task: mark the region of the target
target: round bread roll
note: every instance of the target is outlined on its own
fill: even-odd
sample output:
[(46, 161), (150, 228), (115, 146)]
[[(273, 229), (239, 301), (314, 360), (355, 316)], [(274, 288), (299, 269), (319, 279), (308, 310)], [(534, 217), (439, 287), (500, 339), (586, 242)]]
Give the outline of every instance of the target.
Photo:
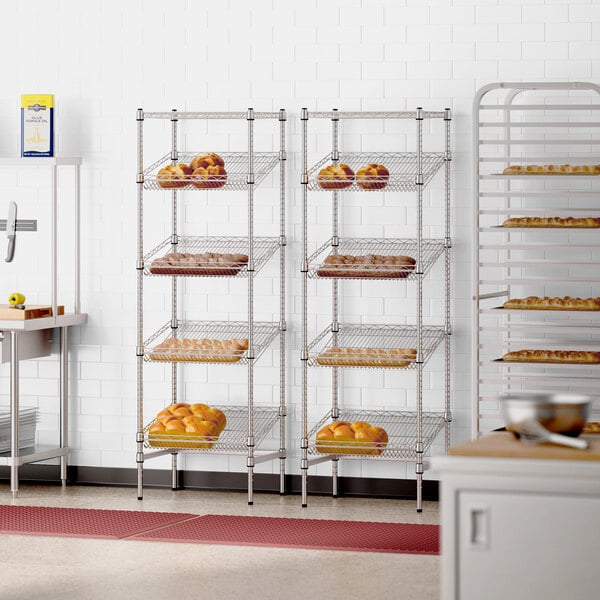
[(390, 174), (388, 170), (385, 166), (377, 164), (369, 164), (358, 169), (356, 176), (357, 180), (357, 185), (363, 189), (368, 190), (376, 190), (383, 189), (388, 183)]
[(204, 189), (223, 187), (227, 181), (227, 173), (222, 165), (209, 165), (205, 167), (203, 166), (198, 167), (192, 172), (191, 179), (192, 184), (197, 188)]
[(354, 171), (346, 164), (332, 164), (322, 169), (318, 174), (317, 180), (321, 188), (326, 189), (344, 189), (351, 186), (355, 179)]
[(196, 169), (201, 167), (206, 168), (210, 166), (219, 166), (224, 167), (224, 161), (218, 154), (214, 153), (207, 153), (198, 155), (190, 162), (190, 166), (192, 171)]
[(190, 181), (189, 178), (193, 170), (186, 164), (178, 164), (176, 165), (168, 165), (160, 169), (157, 174), (157, 179), (159, 186), (166, 189), (183, 187)]

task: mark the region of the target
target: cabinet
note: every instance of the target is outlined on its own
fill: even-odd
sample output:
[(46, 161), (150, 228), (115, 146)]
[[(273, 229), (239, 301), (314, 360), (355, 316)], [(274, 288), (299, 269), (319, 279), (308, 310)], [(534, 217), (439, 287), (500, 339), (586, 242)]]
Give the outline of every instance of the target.
[[(600, 175), (583, 171), (580, 167), (599, 164), (600, 87), (589, 82), (543, 83), (493, 83), (479, 90), (474, 101), (474, 201), (473, 260), (472, 431), (474, 436), (502, 425), (497, 398), (501, 393), (576, 391), (594, 397), (593, 412), (600, 409), (598, 390), (600, 364), (517, 362), (505, 360), (506, 353), (523, 350), (580, 351), (597, 353), (600, 349), (600, 306), (582, 308), (571, 305), (540, 308), (504, 308), (505, 301), (533, 297), (562, 299), (569, 297), (598, 299), (600, 243), (598, 238), (600, 210), (597, 199), (600, 188)], [(508, 167), (539, 167), (551, 165), (542, 172), (505, 172)], [(585, 227), (572, 225), (583, 219), (589, 221)], [(541, 226), (546, 218), (554, 224)]]
[[(69, 327), (86, 324), (88, 316), (80, 310), (80, 157), (20, 158), (0, 158), (0, 167), (16, 168), (47, 167), (50, 174), (49, 247), (37, 249), (40, 253), (40, 268), (46, 268), (50, 276), (50, 290), (39, 290), (40, 302), (50, 302), (49, 316), (24, 320), (0, 319), (0, 338), (1, 362), (8, 362), (10, 371), (10, 452), (0, 453), (0, 465), (10, 466), (11, 492), (16, 497), (19, 487), (19, 469), (21, 465), (58, 458), (60, 462), (60, 477), (64, 486), (67, 480), (68, 448), (69, 377), (68, 338)], [(20, 360), (50, 355), (52, 330), (58, 332), (59, 359), (58, 364), (59, 394), (59, 420), (58, 443), (50, 445), (36, 445), (19, 450), (20, 378)], [(73, 275), (73, 304), (65, 306), (64, 315), (58, 309), (59, 299), (64, 303), (65, 297), (62, 291), (59, 298), (59, 283), (64, 283), (62, 276), (67, 266), (59, 261), (59, 241), (66, 239), (70, 242), (68, 253), (74, 263), (70, 265)], [(66, 194), (59, 188), (58, 176), (59, 168), (73, 175), (73, 203), (66, 202)], [(37, 220), (17, 219), (16, 228), (17, 238), (37, 229)], [(13, 275), (16, 263), (3, 263), (3, 270), (7, 275), (5, 282)], [(65, 216), (71, 217), (69, 231), (65, 232)], [(0, 231), (6, 231), (6, 221), (1, 221)], [(61, 203), (59, 207), (59, 191), (61, 195)], [(44, 256), (50, 264), (44, 264)], [(17, 255), (20, 249), (17, 241)]]
[[(246, 456), (248, 479), (248, 502), (252, 505), (254, 466), (262, 462), (278, 460), (280, 468), (280, 492), (284, 492), (285, 462), (285, 333), (286, 329), (285, 312), (285, 111), (259, 112), (249, 109), (243, 112), (146, 112), (139, 108), (137, 115), (138, 146), (137, 201), (137, 442), (138, 498), (143, 495), (143, 467), (146, 460), (167, 454), (172, 454), (172, 488), (177, 488), (177, 458), (180, 453), (237, 455)], [(207, 393), (187, 398), (182, 382), (185, 376), (184, 366), (220, 364), (232, 369), (243, 367), (247, 369), (247, 392), (244, 404), (216, 406), (226, 414), (227, 425), (218, 438), (207, 444), (190, 443), (188, 438), (153, 443), (147, 431), (154, 413), (148, 416), (145, 410), (145, 374), (154, 364), (170, 364), (171, 392), (164, 400), (164, 406), (183, 401), (216, 405)], [(237, 135), (246, 138), (246, 149), (238, 152), (217, 152), (224, 162), (227, 177), (209, 185), (207, 190), (198, 189), (189, 173), (166, 189), (157, 173), (166, 166), (190, 163), (195, 156), (215, 151), (212, 147), (193, 151), (179, 148), (181, 122), (190, 128), (214, 124), (226, 120), (228, 129), (222, 129), (222, 139)], [(203, 221), (209, 222), (219, 194), (245, 192), (246, 236), (201, 236), (184, 234), (178, 207), (188, 198), (207, 193), (207, 208)], [(240, 298), (240, 310), (246, 305), (246, 319), (218, 321), (188, 319), (183, 309), (186, 293), (182, 280), (203, 280), (221, 278), (246, 283), (246, 290), (232, 283), (231, 292)], [(278, 319), (271, 322), (255, 320), (255, 279), (260, 271), (277, 254), (279, 258)], [(279, 229), (273, 237), (260, 237), (255, 234), (255, 191), (272, 173), (279, 178), (278, 201)], [(255, 364), (268, 349), (277, 344), (279, 359), (279, 403), (275, 406), (255, 403)], [(145, 210), (154, 195), (146, 192), (161, 192), (170, 195), (170, 213), (164, 214), (164, 222), (170, 230), (170, 235), (147, 251), (144, 246)], [(148, 278), (162, 278), (169, 298), (170, 311), (165, 324), (150, 332), (145, 331), (145, 283)], [(149, 166), (144, 166), (145, 121), (170, 125), (170, 150)], [(192, 255), (246, 255), (244, 264), (214, 262), (178, 267), (159, 264), (165, 252)], [(245, 348), (242, 352), (230, 350), (202, 357), (187, 348), (185, 342), (238, 340), (245, 339)], [(255, 128), (263, 141), (268, 134), (275, 140), (276, 149), (264, 152), (255, 150)], [(279, 448), (272, 450), (264, 449), (266, 435), (279, 425)], [(167, 340), (181, 340), (182, 344), (165, 354), (161, 345)], [(276, 125), (265, 132), (269, 121)], [(200, 128), (202, 135), (208, 130)]]
[[(449, 456), (434, 457), (432, 468), (439, 474), (441, 486), (440, 502), (442, 535), (441, 596), (443, 600), (500, 599), (508, 597), (561, 599), (566, 597), (588, 600), (597, 597), (597, 584), (595, 580), (595, 561), (600, 549), (597, 533), (600, 527), (600, 461), (600, 444), (590, 438), (596, 460), (577, 460), (572, 456), (578, 452), (555, 447), (552, 458), (529, 458), (527, 447), (512, 438), (511, 434), (493, 433), (456, 449), (452, 448)], [(491, 456), (488, 450), (498, 451), (506, 448), (511, 456)], [(479, 443), (482, 456), (477, 456)]]
[[(406, 461), (415, 463), (417, 510), (422, 510), (422, 482), (426, 455), (439, 432), (444, 429), (446, 449), (449, 445), (451, 416), (450, 395), (450, 165), (451, 157), (450, 132), (451, 110), (428, 111), (419, 108), (406, 112), (347, 112), (343, 111), (313, 112), (302, 109), (303, 161), (303, 239), (302, 282), (303, 313), (302, 326), (302, 435), (301, 439), (302, 505), (307, 506), (309, 466), (331, 460), (333, 496), (338, 494), (338, 463), (340, 459)], [(413, 238), (354, 238), (341, 236), (340, 214), (344, 209), (344, 194), (356, 192), (364, 193), (365, 203), (379, 193), (412, 193), (415, 201), (409, 209), (415, 224)], [(364, 286), (385, 283), (393, 296), (395, 286), (405, 285), (413, 290), (416, 305), (415, 316), (397, 315), (405, 324), (375, 323), (365, 314), (361, 322), (346, 322), (340, 314), (344, 279), (362, 280)], [(387, 370), (404, 369), (416, 373), (415, 395), (402, 410), (378, 406), (377, 398), (370, 398), (359, 408), (345, 406), (339, 370), (347, 368)], [(363, 124), (374, 120), (386, 123), (414, 124), (414, 152), (349, 152), (341, 149), (341, 122)], [(366, 422), (387, 431), (388, 442), (340, 440), (318, 447), (315, 439), (318, 432), (331, 421)], [(310, 310), (309, 280), (331, 281), (331, 320), (310, 342), (307, 334)], [(331, 237), (309, 255), (310, 224), (308, 217), (309, 197), (314, 193), (321, 201), (326, 193), (331, 196)], [(323, 368), (331, 370), (331, 408), (322, 418), (309, 420), (309, 368)], [(426, 365), (439, 346), (444, 346), (443, 382), (438, 411), (423, 409), (423, 379)], [(423, 307), (427, 297), (423, 282), (436, 261), (443, 262), (443, 310), (436, 323), (426, 324)], [(444, 174), (443, 192), (432, 195), (431, 203), (443, 214), (443, 238), (429, 239), (424, 236), (424, 189), (440, 170)], [(323, 119), (331, 122), (331, 151), (311, 167), (308, 160), (309, 124)], [(329, 165), (350, 167), (349, 178), (320, 182), (320, 172)], [(366, 189), (360, 183), (361, 167), (372, 164), (384, 166)], [(438, 152), (424, 151), (424, 131), (438, 142)], [(348, 261), (357, 261), (356, 269), (345, 266)], [(410, 263), (399, 257), (410, 257)]]

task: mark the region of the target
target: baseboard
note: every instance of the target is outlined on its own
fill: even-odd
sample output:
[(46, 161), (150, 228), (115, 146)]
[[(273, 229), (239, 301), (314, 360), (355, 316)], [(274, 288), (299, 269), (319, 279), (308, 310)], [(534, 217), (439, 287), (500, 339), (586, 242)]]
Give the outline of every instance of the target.
[[(407, 499), (416, 499), (416, 480), (345, 477), (338, 478), (338, 496)], [(69, 483), (79, 485), (117, 486), (129, 487), (137, 486), (137, 470), (132, 468), (115, 468), (80, 466), (69, 466), (67, 475)], [(247, 473), (188, 471), (178, 471), (178, 487), (186, 489), (232, 491), (247, 491)], [(31, 483), (60, 484), (60, 474), (58, 465), (43, 465), (27, 464), (19, 468), (21, 482)], [(167, 470), (144, 469), (144, 487), (171, 487), (171, 473)], [(279, 474), (254, 474), (254, 492), (279, 493)], [(309, 475), (309, 495), (330, 495), (332, 491), (331, 477)], [(439, 497), (438, 480), (423, 480), (423, 499), (429, 501), (437, 501)], [(287, 494), (301, 494), (301, 476), (290, 474), (285, 476), (285, 488)], [(0, 467), (0, 480), (10, 480), (10, 467)]]

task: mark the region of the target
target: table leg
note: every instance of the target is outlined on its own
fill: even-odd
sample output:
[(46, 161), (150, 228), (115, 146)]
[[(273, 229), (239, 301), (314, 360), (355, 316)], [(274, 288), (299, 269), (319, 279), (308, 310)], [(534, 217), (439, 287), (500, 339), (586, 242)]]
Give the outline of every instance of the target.
[(18, 493), (19, 459), (19, 371), (18, 348), (18, 333), (15, 331), (10, 331), (10, 394), (11, 416), (11, 491), (14, 499)]
[[(60, 375), (60, 448), (64, 450), (68, 448), (68, 378), (69, 374), (68, 365), (68, 327), (60, 327), (59, 332)], [(63, 488), (66, 486), (67, 476), (68, 454), (60, 455), (60, 476)]]

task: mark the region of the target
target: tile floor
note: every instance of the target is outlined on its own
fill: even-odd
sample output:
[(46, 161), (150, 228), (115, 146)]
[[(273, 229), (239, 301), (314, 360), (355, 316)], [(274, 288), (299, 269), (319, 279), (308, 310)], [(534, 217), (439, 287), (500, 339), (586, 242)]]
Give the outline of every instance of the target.
[[(0, 599), (5, 600), (121, 600), (188, 600), (230, 600), (288, 600), (317, 598), (348, 600), (370, 598), (436, 600), (439, 594), (439, 557), (418, 555), (275, 548), (9, 535), (0, 535)], [(8, 484), (0, 484), (0, 503), (88, 508), (208, 513), (286, 517), (432, 523), (439, 523), (437, 503), (425, 503), (422, 514), (416, 513), (414, 501), (309, 496), (309, 508), (302, 508), (297, 495), (255, 494), (254, 506), (248, 506), (246, 493), (179, 491), (146, 488), (143, 502), (136, 499), (136, 489), (87, 486), (35, 486), (22, 484), (18, 497), (13, 501)]]

